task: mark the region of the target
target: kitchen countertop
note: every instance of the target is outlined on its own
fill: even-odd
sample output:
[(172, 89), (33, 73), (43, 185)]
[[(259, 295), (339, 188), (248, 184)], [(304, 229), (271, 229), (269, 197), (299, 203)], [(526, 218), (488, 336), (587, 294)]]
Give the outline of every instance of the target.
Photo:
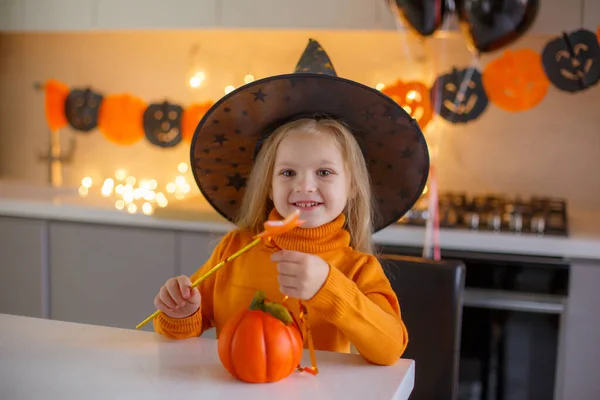
[[(217, 340), (199, 337), (180, 341), (169, 340), (156, 333), (10, 315), (0, 313), (0, 398), (5, 399), (175, 399), (179, 398), (200, 399), (281, 399), (287, 397), (291, 399), (362, 399), (366, 398), (407, 400), (414, 387), (415, 365), (414, 360), (400, 359), (392, 366), (378, 366), (369, 364), (359, 355), (317, 351), (316, 359), (319, 372), (316, 376), (296, 371), (281, 381), (268, 384), (249, 384), (234, 379), (223, 367), (218, 357)], [(310, 365), (310, 355), (305, 349), (301, 365)]]
[[(114, 207), (115, 198), (105, 198), (98, 194), (90, 194), (85, 197), (80, 196), (77, 188), (52, 188), (13, 182), (0, 182), (0, 216), (8, 216), (52, 220), (71, 221), (187, 231), (225, 233), (235, 227), (214, 211), (200, 195), (192, 195), (183, 200), (173, 200), (164, 208), (157, 208), (153, 215), (131, 214)], [(471, 231), (459, 229), (440, 229), (440, 244), (443, 249), (561, 257), (573, 259), (583, 259), (600, 260), (600, 214), (585, 213), (575, 214), (570, 212), (568, 216), (570, 235), (566, 237)], [(388, 227), (374, 235), (374, 241), (379, 244), (415, 247), (423, 247), (425, 229), (421, 227), (407, 226), (398, 224)]]

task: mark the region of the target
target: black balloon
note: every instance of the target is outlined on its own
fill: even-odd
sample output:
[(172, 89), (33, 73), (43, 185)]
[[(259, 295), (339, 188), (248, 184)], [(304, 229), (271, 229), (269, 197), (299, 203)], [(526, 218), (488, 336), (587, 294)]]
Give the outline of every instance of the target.
[(522, 36), (531, 26), (537, 16), (539, 5), (539, 0), (456, 0), (457, 11), (462, 28), (472, 47), (481, 53), (495, 51), (512, 43)]
[(390, 7), (396, 9), (402, 21), (415, 31), (422, 36), (427, 36), (431, 35), (440, 28), (447, 12), (446, 0), (387, 0)]
[(566, 32), (561, 36), (547, 43), (542, 53), (542, 62), (545, 73), (554, 86), (561, 90), (571, 92), (575, 92), (583, 90), (592, 86), (599, 82), (600, 78), (600, 45), (594, 33), (588, 30), (582, 29), (567, 34)]

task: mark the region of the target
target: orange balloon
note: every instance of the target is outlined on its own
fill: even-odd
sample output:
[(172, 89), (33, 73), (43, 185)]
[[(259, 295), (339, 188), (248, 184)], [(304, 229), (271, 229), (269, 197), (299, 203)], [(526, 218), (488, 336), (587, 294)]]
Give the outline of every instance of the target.
[(143, 127), (143, 115), (147, 105), (143, 100), (128, 94), (118, 94), (105, 97), (100, 107), (98, 121), (98, 128), (107, 140), (120, 145), (132, 145), (146, 136)]
[(206, 101), (206, 102), (197, 104), (193, 104), (187, 107), (184, 111), (182, 117), (181, 123), (182, 135), (182, 139), (187, 142), (190, 143), (197, 126), (204, 115), (210, 108), (214, 103), (211, 101)]
[(514, 50), (506, 50), (502, 56), (490, 62), (483, 71), (482, 82), (487, 95), (490, 101), (502, 109), (513, 112), (525, 111), (538, 105), (546, 96), (550, 83), (543, 69), (541, 57), (537, 52), (529, 49)]
[(392, 85), (384, 88), (382, 92), (394, 100), (399, 105), (403, 107), (418, 123), (422, 131), (431, 120), (433, 116), (433, 106), (432, 108), (427, 86), (420, 82), (414, 81), (410, 81), (406, 82), (399, 80)]
[(51, 131), (57, 130), (67, 125), (68, 122), (66, 118), (65, 109), (65, 102), (70, 90), (67, 85), (59, 81), (51, 79), (46, 82), (44, 86), (45, 94), (45, 114), (46, 120)]

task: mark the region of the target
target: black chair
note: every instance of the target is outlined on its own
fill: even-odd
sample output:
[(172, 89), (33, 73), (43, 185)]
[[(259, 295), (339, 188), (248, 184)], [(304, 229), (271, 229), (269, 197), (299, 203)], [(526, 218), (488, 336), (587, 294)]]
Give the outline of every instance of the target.
[(407, 327), (409, 338), (408, 346), (402, 357), (415, 360), (415, 386), (410, 398), (417, 400), (456, 400), (458, 396), (458, 378), (462, 315), (462, 302), (466, 269), (461, 261), (437, 261), (414, 257), (392, 255), (383, 253), (379, 258), (382, 265), (399, 300), (403, 319)]

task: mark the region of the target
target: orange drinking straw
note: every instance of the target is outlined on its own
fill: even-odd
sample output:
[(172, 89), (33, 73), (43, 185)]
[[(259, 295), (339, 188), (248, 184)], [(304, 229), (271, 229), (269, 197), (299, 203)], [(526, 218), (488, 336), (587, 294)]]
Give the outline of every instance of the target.
[[(281, 221), (266, 221), (264, 224), (264, 231), (255, 236), (253, 241), (238, 251), (216, 265), (195, 281), (192, 285), (192, 289), (198, 286), (203, 281), (219, 269), (228, 262), (236, 258), (261, 242), (269, 243), (272, 237), (283, 234), (296, 227), (301, 225), (306, 221), (299, 220), (300, 212), (297, 208), (294, 213), (287, 218)], [(135, 327), (139, 329), (159, 315), (162, 311), (157, 309), (156, 311)]]

